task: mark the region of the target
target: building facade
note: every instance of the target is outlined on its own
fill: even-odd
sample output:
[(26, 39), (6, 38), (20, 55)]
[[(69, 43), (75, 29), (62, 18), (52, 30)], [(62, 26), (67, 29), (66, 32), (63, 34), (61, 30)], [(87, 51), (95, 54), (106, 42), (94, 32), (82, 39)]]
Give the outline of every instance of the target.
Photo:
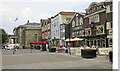
[[(107, 25), (106, 25), (108, 17), (106, 17), (106, 13), (105, 2), (102, 2), (98, 3), (94, 2), (90, 4), (88, 9), (86, 9), (86, 13), (84, 19), (84, 24), (85, 36), (86, 40), (85, 38), (85, 44), (89, 46), (95, 45), (100, 48), (102, 48), (107, 47), (107, 46), (109, 43), (107, 37)], [(110, 16), (109, 18), (111, 18)]]
[(106, 19), (106, 24), (107, 38), (107, 43), (108, 41), (107, 47), (112, 47), (113, 43), (112, 41), (114, 40), (112, 40), (113, 30), (113, 20), (112, 22), (113, 16), (112, 17), (113, 13), (113, 10), (112, 9), (113, 5), (111, 0), (109, 1), (106, 0), (105, 3), (106, 12), (106, 16), (107, 20)]
[(60, 29), (60, 25), (64, 23), (67, 23), (67, 20), (71, 19), (75, 13), (76, 12), (59, 12), (58, 14), (53, 17), (51, 17), (51, 39), (52, 45), (57, 46), (62, 46), (62, 42), (63, 44), (64, 42), (63, 43), (60, 37), (60, 34), (61, 30)]
[[(69, 27), (70, 33), (70, 38), (83, 38), (84, 36), (84, 27), (83, 29), (84, 25), (83, 27), (84, 23), (84, 13), (76, 13), (72, 19), (71, 18), (70, 25), (70, 29)], [(80, 42), (78, 42), (78, 44), (82, 43)], [(84, 41), (83, 44), (84, 46)], [(73, 46), (74, 46), (74, 45), (73, 44)], [(79, 45), (79, 46), (80, 46), (81, 45)]]
[(42, 41), (47, 41), (49, 46), (51, 46), (50, 40), (51, 38), (51, 18), (47, 18), (49, 19), (41, 19), (41, 23), (42, 31)]
[(25, 25), (21, 25), (17, 27), (15, 27), (13, 31), (14, 35), (15, 35), (18, 37), (15, 39), (16, 43), (20, 44), (21, 49), (23, 47), (27, 47), (28, 45), (28, 43), (33, 42), (39, 42), (41, 39), (41, 28), (40, 23), (29, 23), (29, 20)]
[[(89, 46), (95, 45), (100, 48), (104, 48), (109, 47), (112, 43), (112, 14), (111, 12), (112, 5), (110, 5), (111, 7), (108, 7), (104, 5), (107, 3), (103, 2), (98, 3), (94, 2), (90, 4), (88, 9), (86, 9), (86, 13), (84, 18), (84, 22), (85, 38), (85, 44)], [(110, 9), (111, 11), (109, 11)]]

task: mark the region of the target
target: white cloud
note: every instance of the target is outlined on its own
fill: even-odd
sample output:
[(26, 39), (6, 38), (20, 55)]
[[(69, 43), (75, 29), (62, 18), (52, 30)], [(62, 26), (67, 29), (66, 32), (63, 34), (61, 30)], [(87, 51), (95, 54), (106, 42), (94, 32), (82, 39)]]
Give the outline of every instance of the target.
[(20, 13), (20, 17), (23, 19), (29, 19), (31, 16), (32, 12), (31, 8), (24, 8), (22, 9), (21, 9)]
[[(24, 0), (24, 3), (23, 0), (0, 0), (3, 2), (1, 3), (0, 4), (0, 12), (1, 16), (0, 17), (1, 17), (0, 22), (2, 22), (3, 28), (6, 29), (7, 32), (11, 33), (13, 30), (13, 28), (18, 26), (19, 25), (25, 24), (28, 21), (26, 20), (30, 20), (30, 22), (40, 22), (40, 19), (44, 19), (49, 18), (52, 16), (56, 15), (58, 12), (63, 11), (75, 11), (79, 12), (84, 11), (84, 9), (88, 7), (91, 2), (96, 1), (98, 2), (103, 1), (105, 0), (98, 0), (100, 1), (96, 0), (68, 0), (70, 1), (66, 0)], [(18, 16), (18, 21), (15, 22), (15, 20)], [(5, 25), (10, 25), (8, 26)]]

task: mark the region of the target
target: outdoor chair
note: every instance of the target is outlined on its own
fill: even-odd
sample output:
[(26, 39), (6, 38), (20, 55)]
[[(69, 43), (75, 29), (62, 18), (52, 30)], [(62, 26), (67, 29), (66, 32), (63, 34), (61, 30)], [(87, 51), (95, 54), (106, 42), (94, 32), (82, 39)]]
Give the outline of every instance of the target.
[(105, 52), (106, 59), (109, 59), (109, 50), (105, 50), (104, 52)]

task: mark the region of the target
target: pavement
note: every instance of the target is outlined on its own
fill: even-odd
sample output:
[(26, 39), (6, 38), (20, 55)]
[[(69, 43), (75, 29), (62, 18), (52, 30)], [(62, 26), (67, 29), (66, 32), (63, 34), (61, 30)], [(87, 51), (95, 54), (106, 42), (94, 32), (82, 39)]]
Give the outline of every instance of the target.
[(51, 53), (47, 51), (33, 50), (32, 49), (32, 54), (30, 49), (21, 49), (19, 50), (18, 50), (14, 53), (16, 54), (13, 54), (13, 50), (7, 50), (9, 51), (3, 50), (2, 51), (2, 68), (5, 69), (112, 69), (112, 64), (108, 59), (107, 60), (105, 56), (97, 56), (96, 58), (88, 59), (83, 58), (80, 56), (72, 56), (66, 53), (55, 53), (57, 52)]

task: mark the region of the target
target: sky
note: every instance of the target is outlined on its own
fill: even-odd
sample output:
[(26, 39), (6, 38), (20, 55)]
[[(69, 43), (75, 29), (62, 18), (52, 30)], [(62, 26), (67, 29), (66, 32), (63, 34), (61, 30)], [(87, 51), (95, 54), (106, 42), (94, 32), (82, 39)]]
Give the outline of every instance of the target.
[[(13, 34), (13, 30), (15, 26), (16, 27), (20, 25), (24, 25), (28, 20), (31, 22), (33, 22), (40, 23), (40, 19), (46, 19), (51, 17), (62, 11), (71, 12), (85, 12), (85, 8), (86, 10), (92, 2), (101, 2), (106, 0), (1, 0), (0, 3), (0, 28), (6, 29), (4, 30), (9, 34)], [(18, 16), (18, 20), (16, 22), (15, 20)]]

